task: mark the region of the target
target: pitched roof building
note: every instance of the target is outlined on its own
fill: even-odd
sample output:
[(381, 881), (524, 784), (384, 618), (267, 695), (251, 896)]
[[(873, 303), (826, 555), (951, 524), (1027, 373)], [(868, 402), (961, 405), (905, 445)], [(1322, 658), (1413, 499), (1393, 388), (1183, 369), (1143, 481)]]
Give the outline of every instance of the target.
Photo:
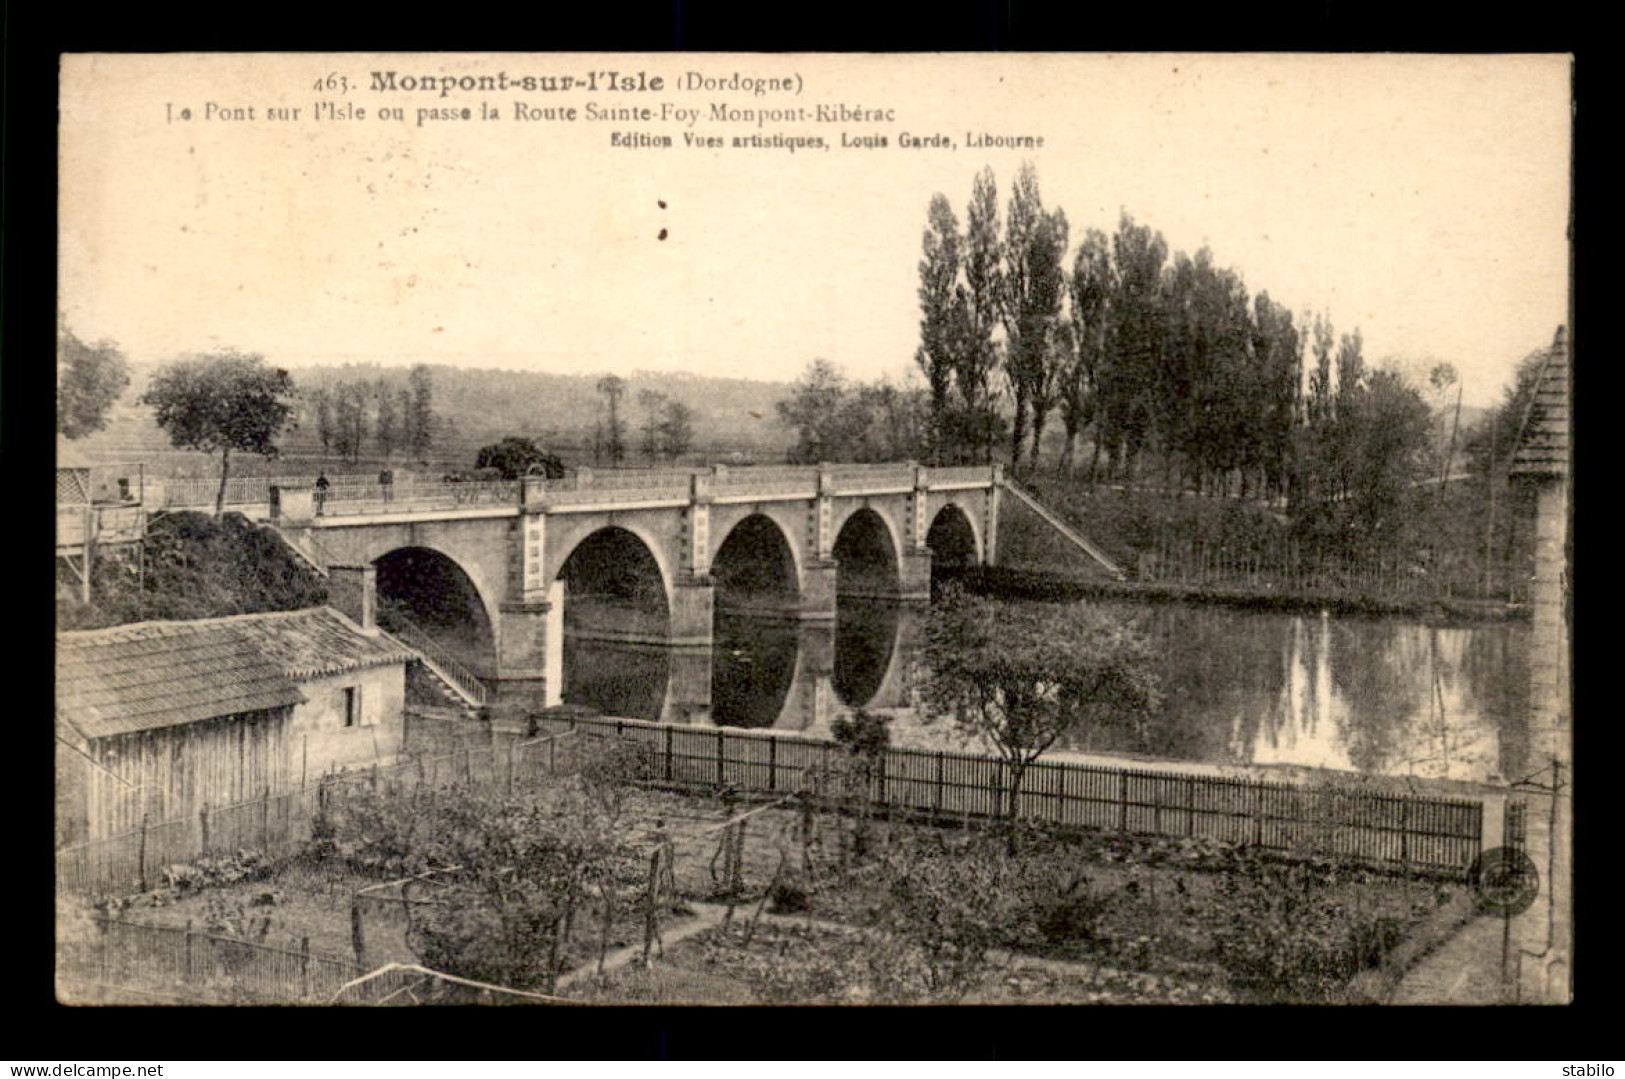
[(188, 621), (142, 623), (58, 635), (56, 664), (59, 783), (71, 789), (59, 803), (70, 820), (63, 832), (73, 838), (109, 836), (150, 821), (183, 820), (205, 806), (224, 806), (298, 786), (329, 769), (394, 757), (403, 745), (405, 667), (416, 654), (393, 638), (327, 607)]
[(1570, 436), (1571, 392), (1570, 356), (1563, 329), (1559, 328), (1540, 372), (1529, 412), (1524, 418), (1510, 470), (1513, 475), (1568, 476), (1572, 451)]
[(415, 654), (383, 634), (370, 635), (329, 607), (189, 621), (141, 623), (59, 635), (56, 661), (57, 713), (88, 739), (306, 703), (295, 682), (408, 661)]
[[(1517, 997), (1522, 1002), (1569, 1003), (1572, 998), (1570, 959), (1572, 948), (1572, 806), (1573, 764), (1571, 670), (1572, 616), (1572, 364), (1569, 343), (1560, 327), (1543, 366), (1509, 471), (1535, 492), (1535, 553), (1530, 595), (1532, 613), (1529, 646), (1528, 770), (1554, 797), (1535, 799), (1530, 817), (1544, 816), (1545, 857), (1536, 861), (1543, 878), (1536, 903), (1509, 927), (1520, 943)], [(1542, 821), (1533, 824), (1539, 847)]]

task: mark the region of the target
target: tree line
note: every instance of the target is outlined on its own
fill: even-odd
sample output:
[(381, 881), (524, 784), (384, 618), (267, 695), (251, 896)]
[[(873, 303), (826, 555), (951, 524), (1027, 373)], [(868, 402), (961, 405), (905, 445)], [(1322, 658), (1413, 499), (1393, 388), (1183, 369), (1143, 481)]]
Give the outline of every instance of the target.
[(353, 464), (365, 453), (370, 437), (373, 453), (386, 459), (398, 454), (414, 459), (426, 459), (433, 447), (438, 419), (433, 409), (433, 382), (428, 366), (420, 363), (409, 370), (404, 387), (391, 378), (347, 380), (314, 389), (305, 395), (306, 410), (314, 421), (316, 434), (324, 453), (332, 453)]
[[(1262, 494), (1286, 494), (1295, 479), (1295, 432), (1305, 418), (1300, 399), (1304, 326), (1264, 291), (1251, 296), (1239, 272), (1217, 264), (1210, 250), (1171, 253), (1161, 233), (1123, 213), (1113, 234), (1088, 228), (1073, 250), (1065, 210), (1045, 207), (1034, 168), (1019, 169), (1001, 222), (996, 177), (989, 167), (975, 177), (963, 228), (948, 197), (939, 193), (930, 198), (919, 266), (920, 344), (914, 359), (930, 387), (930, 457), (943, 462), (992, 461), (999, 448), (1017, 470), (1037, 468), (1046, 429), (1053, 419), (1063, 428), (1060, 469), (1071, 473), (1083, 438), (1091, 444), (1088, 478), (1135, 483), (1147, 456), (1157, 458), (1163, 483), (1199, 490), (1231, 485)], [(1358, 330), (1337, 342), (1340, 381), (1351, 393), (1361, 374)], [(1323, 316), (1314, 322), (1317, 343), (1333, 333)]]

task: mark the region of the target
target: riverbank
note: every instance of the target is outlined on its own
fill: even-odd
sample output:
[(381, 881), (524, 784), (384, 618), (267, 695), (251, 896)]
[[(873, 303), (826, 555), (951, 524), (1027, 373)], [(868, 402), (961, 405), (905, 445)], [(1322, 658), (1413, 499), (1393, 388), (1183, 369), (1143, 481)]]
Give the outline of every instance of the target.
[(1328, 613), (1334, 615), (1388, 615), (1418, 619), (1431, 624), (1456, 624), (1528, 620), (1528, 607), (1499, 601), (1462, 599), (1395, 599), (1352, 593), (1288, 593), (1269, 588), (1218, 587), (1080, 577), (1054, 571), (995, 565), (963, 571), (949, 577), (975, 593), (998, 598), (1058, 602), (1095, 598), (1123, 598), (1149, 602), (1203, 603), (1240, 609), (1281, 613)]

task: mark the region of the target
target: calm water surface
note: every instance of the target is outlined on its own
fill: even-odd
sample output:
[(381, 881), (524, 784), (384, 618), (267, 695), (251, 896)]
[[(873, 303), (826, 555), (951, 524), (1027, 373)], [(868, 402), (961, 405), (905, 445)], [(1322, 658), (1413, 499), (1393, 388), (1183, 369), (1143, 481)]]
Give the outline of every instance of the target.
[[(1095, 602), (1136, 620), (1163, 658), (1164, 706), (1144, 730), (1077, 730), (1056, 751), (1118, 753), (1209, 763), (1291, 765), (1477, 781), (1516, 775), (1522, 767), (1528, 626), (1518, 622), (1439, 627), (1399, 618), (1287, 614), (1172, 603), (1143, 603)], [(832, 720), (859, 707), (891, 716), (894, 742), (930, 748), (978, 748), (919, 710), (922, 608), (844, 599), (835, 625), (718, 615), (714, 648), (682, 650), (569, 639), (565, 654), (565, 699), (617, 715), (669, 722), (780, 729), (827, 735)]]

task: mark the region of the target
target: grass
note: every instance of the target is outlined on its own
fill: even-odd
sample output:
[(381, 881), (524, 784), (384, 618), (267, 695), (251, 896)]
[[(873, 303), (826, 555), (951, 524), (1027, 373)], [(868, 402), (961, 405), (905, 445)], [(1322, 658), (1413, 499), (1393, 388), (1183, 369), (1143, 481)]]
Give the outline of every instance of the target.
[[(1482, 570), (1475, 554), (1467, 559), (1475, 571), (1455, 574), (1455, 587), (1391, 567), (1386, 575), (1365, 570), (1352, 574), (1327, 566), (1293, 564), (1286, 553), (1294, 538), (1290, 521), (1260, 505), (1225, 499), (1181, 497), (1147, 491), (1089, 490), (1056, 474), (1024, 479), (1050, 508), (1077, 525), (1129, 573), (1130, 581), (1117, 582), (1030, 511), (1007, 499), (999, 530), (999, 566), (986, 575), (983, 585), (995, 594), (1036, 599), (1115, 595), (1149, 599), (1181, 599), (1268, 610), (1330, 610), (1340, 613), (1395, 614), (1466, 621), (1507, 618), (1510, 606), (1499, 590), (1487, 598), (1462, 598), (1482, 592)], [(1143, 556), (1154, 564), (1161, 545), (1178, 552), (1193, 544), (1234, 562), (1227, 568), (1188, 566), (1201, 583), (1136, 581)], [(1180, 575), (1178, 563), (1162, 567), (1161, 574)]]

